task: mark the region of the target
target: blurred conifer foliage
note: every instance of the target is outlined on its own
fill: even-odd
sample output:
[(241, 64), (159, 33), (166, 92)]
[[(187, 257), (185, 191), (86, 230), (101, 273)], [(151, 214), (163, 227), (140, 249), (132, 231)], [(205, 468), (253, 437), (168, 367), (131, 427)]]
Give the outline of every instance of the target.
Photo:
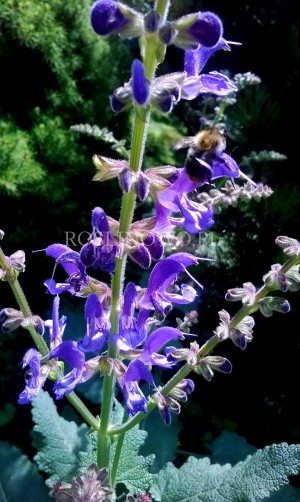
[[(128, 77), (128, 60), (127, 49), (116, 39), (105, 40), (96, 36), (90, 28), (88, 20), (90, 5), (84, 0), (41, 2), (37, 0), (2, 0), (0, 12), (0, 60), (1, 70), (0, 93), (0, 201), (1, 227), (6, 233), (7, 242), (24, 246), (24, 239), (30, 241), (30, 246), (41, 246), (50, 242), (52, 231), (56, 239), (62, 239), (65, 231), (83, 227), (90, 218), (90, 209), (97, 192), (91, 181), (94, 170), (90, 157), (101, 148), (101, 153), (112, 154), (109, 146), (69, 130), (73, 124), (87, 122), (110, 128), (113, 119), (113, 130), (116, 137), (125, 135), (127, 116), (113, 117), (107, 96)], [(45, 219), (51, 220), (51, 226), (45, 224)], [(23, 231), (26, 224), (26, 237)]]

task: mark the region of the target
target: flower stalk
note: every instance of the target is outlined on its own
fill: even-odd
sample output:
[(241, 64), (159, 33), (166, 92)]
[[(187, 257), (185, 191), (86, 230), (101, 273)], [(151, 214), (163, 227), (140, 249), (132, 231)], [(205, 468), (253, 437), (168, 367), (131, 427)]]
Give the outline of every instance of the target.
[[(110, 436), (108, 432), (113, 400), (115, 381), (114, 375), (105, 375), (103, 385), (103, 394), (100, 426), (98, 430), (97, 463), (99, 468), (108, 466), (110, 454)], [(130, 170), (136, 173), (141, 169), (150, 117), (150, 108), (135, 107), (135, 115), (132, 139), (130, 159)], [(113, 358), (117, 356), (117, 350), (112, 340), (112, 335), (119, 332), (119, 305), (123, 290), (127, 257), (125, 253), (122, 258), (116, 258), (116, 266), (111, 285), (112, 294), (111, 313), (111, 333), (108, 348), (108, 355)], [(158, 62), (156, 58), (156, 51), (161, 43), (156, 34), (146, 35), (144, 58), (145, 76), (151, 82), (154, 76)], [(133, 189), (128, 193), (123, 194), (120, 216), (120, 231), (121, 235), (126, 236), (132, 223), (136, 201), (136, 195)], [(156, 6), (156, 10), (163, 19), (167, 12), (170, 2), (169, 0), (157, 0)], [(117, 469), (118, 458), (116, 457), (114, 465), (114, 473)], [(117, 451), (121, 451), (122, 443), (123, 440), (119, 438), (121, 444), (117, 446)]]

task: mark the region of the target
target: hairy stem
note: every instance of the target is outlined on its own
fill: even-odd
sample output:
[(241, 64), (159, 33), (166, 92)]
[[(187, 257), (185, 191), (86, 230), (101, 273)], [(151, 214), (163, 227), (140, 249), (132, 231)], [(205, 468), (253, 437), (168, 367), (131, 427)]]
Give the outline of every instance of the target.
[[(111, 375), (104, 376), (103, 391), (103, 396), (101, 414), (101, 423), (98, 432), (97, 461), (98, 467), (108, 467), (110, 454), (110, 443), (109, 424), (112, 408), (115, 383), (115, 377)], [(131, 148), (130, 161), (130, 169), (134, 172), (138, 173), (142, 166), (144, 151), (147, 135), (150, 116), (150, 107), (143, 108), (136, 106)], [(112, 279), (111, 330), (108, 352), (108, 356), (113, 357), (117, 357), (117, 351), (112, 341), (112, 335), (119, 332), (120, 299), (122, 298), (127, 256), (126, 252), (122, 257), (117, 259), (115, 273)], [(151, 82), (154, 76), (158, 62), (156, 58), (157, 48), (161, 44), (156, 34), (151, 34), (145, 37), (144, 64), (146, 77)], [(123, 196), (122, 200), (120, 216), (120, 234), (126, 238), (132, 224), (136, 200), (136, 195), (133, 189)], [(170, 0), (157, 0), (156, 5), (157, 12), (164, 18), (169, 6)], [(120, 443), (117, 446), (118, 455), (114, 460), (114, 479), (116, 475), (123, 441), (119, 436)]]

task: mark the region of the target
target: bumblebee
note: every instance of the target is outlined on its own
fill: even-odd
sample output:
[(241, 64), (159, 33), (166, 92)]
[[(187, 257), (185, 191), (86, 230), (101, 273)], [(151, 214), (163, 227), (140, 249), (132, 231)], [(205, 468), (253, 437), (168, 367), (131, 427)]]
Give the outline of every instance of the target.
[(207, 129), (201, 131), (194, 136), (185, 138), (177, 143), (174, 148), (175, 151), (186, 148), (188, 148), (188, 150), (184, 166), (188, 177), (193, 183), (198, 184), (209, 180), (212, 172), (212, 164), (217, 157), (225, 150), (226, 144), (225, 134), (215, 127)]

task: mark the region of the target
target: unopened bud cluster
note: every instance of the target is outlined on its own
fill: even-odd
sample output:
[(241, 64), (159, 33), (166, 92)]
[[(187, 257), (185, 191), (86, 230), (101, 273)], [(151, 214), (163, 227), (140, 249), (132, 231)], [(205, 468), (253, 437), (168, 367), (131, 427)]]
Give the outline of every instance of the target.
[(204, 192), (198, 195), (197, 198), (201, 204), (208, 206), (212, 206), (215, 213), (220, 213), (222, 209), (226, 208), (230, 206), (236, 207), (239, 201), (249, 201), (252, 199), (258, 202), (271, 196), (273, 192), (271, 188), (266, 185), (260, 184), (255, 185), (248, 180), (243, 186), (239, 186), (228, 179), (220, 190), (216, 189), (211, 189), (208, 193)]

